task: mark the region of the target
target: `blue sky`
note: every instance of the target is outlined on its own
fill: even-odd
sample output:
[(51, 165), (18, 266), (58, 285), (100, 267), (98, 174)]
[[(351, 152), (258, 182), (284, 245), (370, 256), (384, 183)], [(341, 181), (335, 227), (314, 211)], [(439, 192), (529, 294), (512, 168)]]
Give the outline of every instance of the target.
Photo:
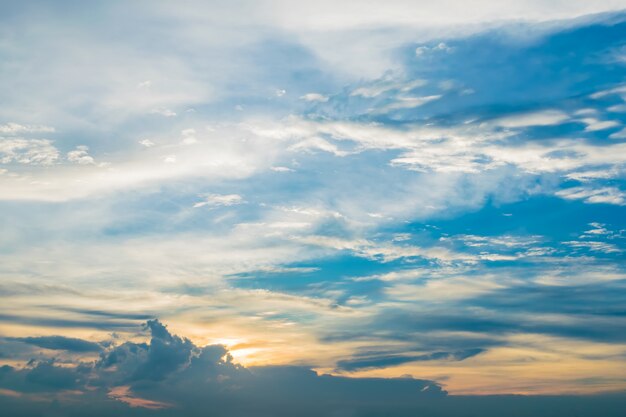
[(0, 5), (0, 308), (0, 400), (29, 416), (22, 399), (104, 402), (103, 410), (166, 413), (188, 405), (191, 413), (203, 396), (165, 388), (201, 385), (199, 375), (218, 373), (206, 390), (218, 398), (227, 378), (257, 399), (277, 396), (261, 388), (278, 377), (277, 386), (311, 387), (323, 397), (336, 385), (347, 403), (371, 390), (395, 392), (394, 403), (403, 404), (402, 392), (429, 390), (437, 397), (484, 394), (572, 395), (622, 392), (626, 386), (626, 270), (626, 3), (618, 1), (576, 2), (480, 2), (471, 8), (454, 2), (298, 2), (184, 2), (97, 2), (89, 6), (69, 1)]

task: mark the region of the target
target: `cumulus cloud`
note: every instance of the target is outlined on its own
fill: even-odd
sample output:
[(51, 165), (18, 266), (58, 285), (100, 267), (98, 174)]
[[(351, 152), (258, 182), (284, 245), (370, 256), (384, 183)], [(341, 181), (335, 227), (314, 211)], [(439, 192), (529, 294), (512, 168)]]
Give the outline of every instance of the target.
[(417, 47), (415, 51), (415, 56), (420, 57), (430, 52), (447, 52), (449, 53), (453, 51), (453, 48), (447, 45), (446, 43), (440, 42), (440, 43), (432, 47), (424, 46)]
[(87, 165), (96, 163), (93, 157), (89, 155), (87, 146), (82, 145), (73, 150), (67, 153), (67, 157), (68, 161), (82, 165)]
[(59, 158), (59, 151), (50, 140), (44, 139), (1, 138), (0, 139), (0, 163), (7, 164), (14, 162), (27, 165), (53, 165)]

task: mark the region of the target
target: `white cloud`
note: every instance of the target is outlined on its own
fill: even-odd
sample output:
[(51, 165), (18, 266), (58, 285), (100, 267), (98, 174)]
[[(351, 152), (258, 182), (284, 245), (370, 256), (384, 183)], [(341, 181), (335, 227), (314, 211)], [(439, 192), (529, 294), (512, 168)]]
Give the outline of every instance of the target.
[(607, 108), (608, 111), (613, 112), (626, 112), (626, 104), (617, 104), (619, 105), (614, 105)]
[(594, 99), (599, 99), (603, 98), (607, 96), (626, 93), (626, 85), (622, 85), (610, 89), (604, 90), (591, 94), (590, 97)]
[(440, 99), (443, 96), (439, 95), (430, 95), (432, 96), (414, 97), (397, 97), (394, 102), (384, 107), (374, 110), (375, 113), (390, 111), (388, 110), (406, 109), (418, 107), (430, 102)]
[(308, 93), (300, 97), (300, 99), (309, 102), (327, 102), (329, 99), (329, 97), (318, 93)]
[(435, 260), (442, 262), (466, 262), (472, 264), (481, 259), (488, 260), (508, 260), (516, 258), (498, 258), (498, 255), (490, 254), (486, 254), (475, 255), (458, 252), (453, 251), (444, 247), (435, 246), (427, 247), (421, 247), (409, 245), (398, 245), (391, 243), (378, 243), (365, 239), (345, 239), (333, 237), (310, 235), (311, 236), (293, 237), (292, 239), (299, 243), (324, 247), (331, 248), (335, 250), (347, 250), (351, 251), (356, 255), (369, 259), (376, 260), (383, 262), (389, 262), (400, 259), (417, 257)]
[(422, 46), (416, 48), (415, 53), (416, 56), (419, 57), (429, 52), (445, 52), (450, 53), (454, 49), (450, 47), (446, 44), (442, 42), (432, 47)]
[(534, 126), (548, 126), (561, 124), (569, 120), (569, 116), (564, 112), (557, 110), (546, 110), (541, 111), (516, 114), (495, 119), (489, 122), (494, 125), (509, 128), (520, 128)]
[(282, 166), (274, 166), (269, 168), (272, 169), (270, 170), (277, 172), (293, 172), (294, 170), (290, 168)]
[(155, 145), (155, 143), (149, 139), (142, 139), (144, 140), (140, 140), (138, 143), (147, 148), (151, 147)]
[(626, 128), (623, 128), (623, 129), (614, 133), (608, 136), (612, 139), (626, 139)]
[(10, 122), (0, 126), (0, 134), (12, 134), (35, 133), (51, 133), (56, 131), (53, 127), (32, 125), (23, 125), (16, 123)]
[[(179, 140), (180, 127), (154, 135), (144, 146), (157, 142), (164, 153), (158, 154), (144, 149), (132, 151), (124, 149), (106, 155), (111, 164), (103, 169), (97, 166), (83, 166), (78, 177), (71, 164), (56, 164), (54, 168), (46, 170), (32, 169), (28, 173), (30, 183), (16, 177), (4, 176), (0, 181), (0, 199), (28, 199), (61, 201), (125, 189), (136, 189), (150, 184), (161, 183), (178, 178), (203, 178), (211, 184), (217, 184), (225, 178), (238, 179), (247, 177), (257, 172), (267, 171), (272, 166), (276, 166), (280, 155), (286, 152), (285, 141), (289, 140), (289, 136), (270, 139), (252, 133), (245, 124), (223, 124), (211, 132), (203, 132), (202, 141), (193, 146), (186, 145)], [(50, 163), (58, 160), (59, 153), (50, 141), (17, 139), (0, 139), (0, 162), (20, 161), (24, 163)]]
[(578, 238), (585, 239), (589, 239), (591, 238), (596, 239), (602, 237), (612, 240), (617, 239), (624, 238), (624, 234), (626, 230), (622, 230), (616, 231), (608, 229), (606, 224), (596, 222), (588, 223), (592, 228), (583, 232)]
[(161, 108), (157, 109), (154, 109), (150, 112), (153, 114), (158, 114), (170, 118), (168, 117), (173, 117), (177, 116), (177, 113), (169, 109), (165, 108)]
[(511, 235), (493, 236), (463, 235), (456, 235), (449, 238), (443, 238), (440, 240), (459, 240), (465, 245), (471, 247), (500, 246), (507, 248), (525, 248), (541, 242), (541, 236), (515, 236)]
[(573, 115), (578, 116), (594, 116), (598, 114), (599, 113), (596, 109), (592, 108), (582, 108), (573, 112)]
[[(299, 140), (288, 149), (294, 151), (319, 149), (341, 156), (357, 153), (370, 149), (399, 149), (405, 151), (391, 160), (391, 164), (422, 172), (460, 172), (475, 173), (510, 165), (529, 173), (562, 172), (572, 178), (582, 178), (597, 175), (603, 176), (598, 169), (595, 175), (589, 168), (600, 165), (613, 165), (600, 171), (615, 172), (615, 167), (626, 162), (626, 144), (618, 143), (606, 146), (597, 146), (578, 139), (545, 140), (541, 142), (527, 142), (516, 146), (506, 144), (506, 139), (514, 134), (510, 131), (500, 131), (484, 123), (478, 125), (473, 123), (448, 128), (432, 126), (409, 125), (401, 129), (395, 129), (379, 124), (336, 121), (313, 121), (292, 117), (284, 123), (272, 127), (252, 130), (263, 137)], [(530, 119), (526, 116), (504, 124), (520, 126), (530, 123), (551, 123), (566, 117), (561, 113), (550, 116), (550, 120), (544, 119), (545, 113), (540, 113), (539, 121), (535, 113)], [(351, 146), (338, 147), (337, 142), (351, 142)]]
[(426, 281), (423, 285), (415, 285), (402, 283), (398, 283), (390, 286), (385, 289), (385, 294), (392, 299), (396, 300), (407, 301), (441, 302), (447, 300), (462, 300), (493, 292), (507, 287), (505, 280), (491, 275), (478, 277), (473, 277), (455, 276), (444, 279)]
[(626, 201), (626, 193), (614, 187), (601, 187), (597, 188), (587, 187), (575, 187), (561, 190), (556, 192), (556, 195), (565, 199), (572, 200), (581, 199), (588, 203), (602, 203), (620, 205), (624, 205)]
[(427, 84), (427, 80), (419, 79), (404, 82), (389, 78), (382, 78), (384, 79), (375, 81), (367, 85), (356, 88), (349, 94), (352, 96), (360, 96), (366, 98), (374, 98), (389, 91), (409, 92), (414, 89), (418, 88)]
[(428, 172), (432, 171), (446, 173), (457, 172), (474, 173), (495, 168), (502, 164), (491, 159), (469, 150), (460, 149), (455, 151), (454, 143), (450, 142), (447, 146), (424, 146), (423, 148), (403, 153), (400, 157), (392, 159), (390, 163), (393, 166), (401, 166), (411, 170), (422, 172)]
[(53, 146), (52, 141), (44, 139), (1, 138), (0, 139), (0, 163), (7, 164), (12, 162), (16, 162), (21, 164), (38, 165), (52, 165), (59, 159), (59, 152), (57, 148)]
[(619, 248), (613, 244), (605, 242), (595, 241), (568, 241), (563, 243), (574, 248), (581, 248), (590, 250), (595, 252), (610, 253), (618, 253), (622, 251)]
[(308, 151), (319, 150), (327, 152), (333, 154), (337, 156), (344, 156), (349, 154), (348, 152), (340, 150), (336, 145), (326, 140), (319, 137), (312, 137), (296, 143), (288, 148), (289, 150), (294, 151)]
[(83, 145), (77, 147), (75, 150), (68, 152), (67, 157), (68, 161), (79, 164), (83, 165), (94, 164), (95, 162), (94, 158), (88, 154), (88, 147)]
[(584, 131), (598, 131), (607, 129), (620, 126), (620, 123), (613, 121), (603, 121), (593, 118), (585, 118), (580, 120), (587, 125)]
[(197, 208), (208, 206), (215, 207), (220, 206), (230, 206), (242, 204), (245, 202), (241, 196), (237, 194), (228, 194), (224, 195), (220, 194), (210, 194), (205, 197), (203, 201), (195, 203), (192, 207)]
[[(11, 195), (29, 195), (33, 198), (62, 198), (138, 186), (145, 183), (192, 176), (207, 178), (209, 174), (217, 178), (238, 178), (282, 166), (288, 159), (292, 165), (294, 153), (322, 151), (341, 157), (358, 154), (371, 149), (401, 151), (389, 161), (391, 165), (426, 173), (478, 173), (510, 166), (528, 173), (561, 173), (571, 179), (586, 181), (619, 175), (619, 167), (626, 162), (626, 143), (613, 143), (601, 146), (579, 139), (565, 139), (528, 142), (513, 146), (506, 143), (514, 132), (493, 128), (489, 125), (472, 123), (449, 127), (425, 126), (417, 124), (394, 128), (382, 124), (302, 119), (296, 116), (277, 122), (256, 120), (238, 124), (223, 124), (203, 133), (202, 142), (196, 142), (195, 129), (182, 129), (182, 141), (176, 141), (177, 133), (162, 132), (161, 137), (139, 141), (145, 147), (152, 147), (157, 140), (168, 153), (160, 157), (150, 152), (122, 153), (111, 157), (112, 165), (105, 170), (90, 172), (86, 171), (78, 178), (60, 165), (52, 171), (43, 172), (33, 171), (28, 175), (39, 184), (27, 188), (12, 180), (3, 179), (0, 183), (1, 194), (7, 198)], [(12, 161), (50, 164), (59, 155), (50, 141), (13, 138), (0, 141), (0, 154), (4, 163)], [(589, 201), (600, 201), (603, 196), (594, 196)], [(378, 212), (377, 208), (371, 207), (364, 212)], [(159, 160), (169, 162), (165, 169)], [(192, 141), (197, 144), (192, 147), (185, 145)]]
[(188, 128), (181, 131), (182, 137), (183, 135), (182, 143), (186, 145), (189, 145), (194, 144), (198, 142), (198, 140), (196, 136), (196, 130), (192, 128)]
[(612, 232), (605, 228), (605, 225), (600, 223), (598, 223), (594, 222), (589, 224), (593, 228), (582, 233), (584, 237), (588, 237), (588, 235), (593, 235), (591, 236), (600, 235), (610, 235)]
[(614, 170), (591, 170), (589, 171), (579, 171), (570, 173), (565, 176), (566, 178), (583, 182), (587, 182), (598, 179), (606, 179), (613, 178), (618, 175), (618, 171)]

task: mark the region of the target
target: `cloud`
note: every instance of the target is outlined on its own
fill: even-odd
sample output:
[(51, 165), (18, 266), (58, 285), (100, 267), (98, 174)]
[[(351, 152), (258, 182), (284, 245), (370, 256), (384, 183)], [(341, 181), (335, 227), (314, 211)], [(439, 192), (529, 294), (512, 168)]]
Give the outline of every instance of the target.
[(441, 51), (450, 53), (454, 49), (445, 44), (445, 43), (442, 42), (432, 47), (424, 46), (417, 47), (415, 51), (415, 56), (420, 57), (430, 52), (437, 52)]
[(119, 386), (113, 388), (109, 391), (108, 395), (111, 399), (125, 403), (134, 408), (136, 407), (141, 408), (156, 410), (172, 407), (172, 404), (141, 398), (134, 396), (130, 391), (130, 386)]
[(626, 198), (626, 194), (620, 190), (614, 187), (601, 187), (597, 188), (585, 187), (574, 187), (557, 191), (556, 195), (562, 198), (570, 200), (575, 200), (579, 199), (583, 200), (587, 203), (624, 205)]
[(193, 207), (196, 208), (207, 206), (215, 207), (220, 206), (230, 206), (242, 204), (244, 203), (243, 197), (237, 194), (208, 194), (203, 201), (195, 203)]
[(53, 127), (32, 125), (23, 125), (11, 122), (4, 125), (0, 125), (0, 134), (8, 134), (15, 135), (13, 134), (36, 133), (52, 133), (56, 131)]
[(346, 360), (342, 360), (337, 363), (338, 369), (346, 371), (352, 371), (369, 368), (386, 368), (390, 366), (394, 366), (412, 362), (433, 361), (461, 361), (479, 354), (483, 352), (483, 349), (478, 348), (474, 349), (470, 349), (454, 352), (436, 352), (420, 355), (409, 355), (405, 354), (399, 355), (379, 355), (362, 357)]
[(33, 337), (9, 338), (8, 340), (16, 341), (36, 346), (47, 349), (56, 350), (64, 350), (72, 352), (98, 352), (102, 350), (102, 346), (100, 344), (75, 338), (70, 338), (62, 336), (41, 336), (39, 337)]
[(288, 167), (280, 166), (276, 166), (274, 167), (270, 167), (271, 170), (275, 172), (294, 172), (294, 170)]
[(150, 320), (145, 324), (152, 336), (149, 345), (143, 344), (135, 344), (128, 342), (116, 347), (105, 354), (98, 366), (105, 370), (110, 369), (118, 369), (116, 379), (121, 383), (139, 380), (161, 380), (187, 364), (195, 347), (190, 340), (171, 335), (158, 320)]
[(574, 248), (581, 248), (588, 249), (592, 251), (606, 253), (618, 253), (623, 251), (616, 246), (616, 245), (604, 242), (596, 241), (568, 241), (563, 243), (570, 246)]
[(591, 118), (580, 119), (587, 125), (584, 131), (589, 131), (593, 132), (618, 127), (620, 126), (620, 123), (612, 120), (607, 121), (603, 121)]
[(299, 98), (307, 102), (327, 102), (329, 99), (329, 97), (318, 93), (308, 93), (304, 95)]
[(622, 129), (609, 135), (610, 138), (613, 139), (626, 139), (626, 128), (625, 128), (623, 129)]
[(398, 97), (396, 101), (386, 106), (376, 110), (376, 112), (384, 112), (392, 110), (403, 109), (409, 109), (421, 106), (428, 103), (433, 101), (438, 100), (443, 96), (439, 95), (430, 95), (432, 96), (414, 97)]
[[(216, 184), (225, 178), (238, 179), (267, 170), (276, 164), (284, 139), (269, 142), (255, 135), (250, 135), (248, 125), (244, 123), (224, 124), (214, 131), (207, 131), (197, 135), (197, 142), (192, 146), (179, 140), (180, 129), (176, 129), (174, 139), (170, 136), (161, 140), (155, 135), (150, 141), (160, 146), (146, 146), (144, 141), (144, 149), (125, 151), (106, 158), (111, 161), (108, 165), (64, 163), (60, 161), (58, 149), (49, 140), (8, 138), (0, 142), (0, 163), (18, 162), (31, 165), (56, 165), (54, 170), (34, 170), (15, 176), (1, 176), (0, 181), (0, 199), (25, 199), (66, 201), (104, 193), (117, 192), (127, 189), (139, 190), (151, 184), (164, 183), (181, 178), (203, 177)], [(89, 155), (96, 160), (100, 159), (97, 154)], [(184, 139), (194, 137), (187, 135)]]
[(0, 163), (7, 164), (14, 162), (27, 165), (53, 165), (59, 158), (59, 151), (50, 140), (44, 139), (1, 138), (0, 139)]
[(165, 108), (159, 108), (151, 111), (152, 114), (156, 114), (161, 115), (165, 117), (176, 117), (177, 115), (177, 113), (169, 109)]
[[(375, 98), (385, 93), (392, 92), (397, 92), (406, 93), (423, 86), (427, 84), (427, 80), (419, 79), (408, 81), (400, 81), (387, 77), (383, 77), (382, 79), (373, 81), (363, 86), (354, 89), (350, 94), (350, 96), (359, 96), (365, 98)], [(425, 102), (439, 98), (439, 96), (432, 96), (413, 99), (416, 103), (424, 104)]]
[(147, 148), (154, 146), (155, 146), (155, 143), (149, 139), (144, 139), (138, 142), (138, 143)]
[(20, 315), (0, 313), (0, 322), (26, 325), (31, 326), (51, 327), (63, 329), (74, 328), (82, 329), (87, 328), (100, 329), (112, 331), (117, 330), (127, 330), (136, 326), (136, 322), (132, 321), (115, 320), (99, 321), (94, 320), (56, 317), (46, 317), (39, 315)]
[(509, 128), (521, 128), (533, 126), (548, 126), (561, 124), (569, 120), (569, 116), (563, 112), (558, 110), (546, 110), (542, 111), (516, 114), (496, 119), (490, 122), (498, 126)]
[(68, 152), (67, 157), (68, 161), (76, 163), (82, 165), (94, 164), (95, 162), (94, 158), (88, 154), (88, 146), (80, 145), (75, 150)]

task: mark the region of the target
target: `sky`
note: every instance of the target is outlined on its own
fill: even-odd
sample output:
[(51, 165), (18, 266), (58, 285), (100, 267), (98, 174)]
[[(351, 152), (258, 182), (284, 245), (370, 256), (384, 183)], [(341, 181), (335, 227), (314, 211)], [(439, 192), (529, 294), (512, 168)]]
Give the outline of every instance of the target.
[(285, 416), (498, 416), (516, 409), (519, 416), (620, 415), (626, 400), (626, 0), (568, 1), (278, 1), (36, 1), (0, 3), (0, 406), (15, 416), (154, 415)]

